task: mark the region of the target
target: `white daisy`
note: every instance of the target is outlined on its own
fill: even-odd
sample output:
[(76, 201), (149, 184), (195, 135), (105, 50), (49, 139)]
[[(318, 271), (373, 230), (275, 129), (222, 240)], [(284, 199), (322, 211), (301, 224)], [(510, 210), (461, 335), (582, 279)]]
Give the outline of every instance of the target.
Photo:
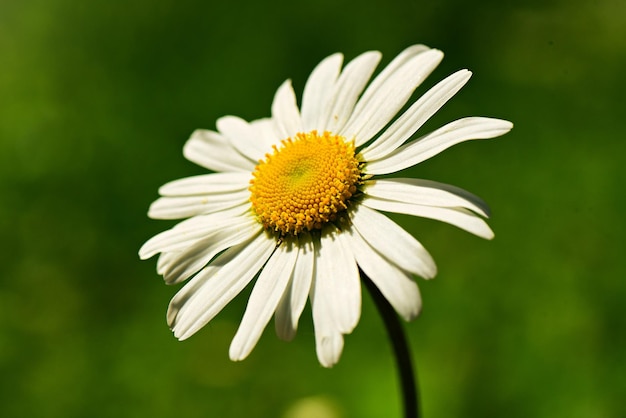
[(413, 140), (414, 133), (468, 81), (472, 73), (462, 69), (437, 84), (396, 118), (415, 90), (442, 60), (443, 52), (417, 44), (404, 50), (367, 85), (382, 55), (375, 51), (363, 53), (342, 68), (343, 55), (335, 53), (322, 61), (314, 70), (305, 85), (300, 108), (289, 80), (279, 87), (271, 107), (271, 118), (248, 122), (230, 115), (217, 120), (217, 131), (196, 130), (184, 147), (184, 157), (214, 172), (167, 183), (158, 190), (162, 197), (150, 205), (149, 216), (156, 219), (187, 219), (146, 242), (138, 253), (143, 260), (160, 252), (157, 269), (169, 285), (190, 279), (169, 304), (167, 320), (176, 337), (183, 341), (195, 333), (219, 313), (234, 297), (256, 278), (243, 318), (230, 347), (230, 359), (242, 360), (250, 353), (273, 315), (278, 336), (288, 341), (294, 337), (307, 297), (311, 302), (318, 360), (328, 368), (337, 362), (343, 349), (343, 335), (350, 333), (359, 321), (361, 309), (360, 268), (373, 282), (402, 318), (412, 320), (421, 310), (421, 298), (413, 274), (427, 279), (436, 276), (436, 266), (430, 255), (416, 239), (379, 211), (401, 213), (444, 221), (488, 240), (494, 235), (483, 219), (489, 216), (486, 204), (474, 195), (451, 185), (413, 178), (377, 178), (415, 165), (465, 140), (494, 138), (513, 128), (509, 121), (480, 117), (462, 118)]

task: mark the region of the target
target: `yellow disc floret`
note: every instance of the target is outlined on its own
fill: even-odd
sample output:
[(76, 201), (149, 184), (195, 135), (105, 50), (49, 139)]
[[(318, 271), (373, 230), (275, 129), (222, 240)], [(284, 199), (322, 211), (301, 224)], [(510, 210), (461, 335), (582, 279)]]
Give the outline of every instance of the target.
[(325, 223), (335, 221), (338, 213), (348, 208), (346, 202), (356, 191), (360, 176), (359, 163), (355, 154), (355, 146), (353, 141), (347, 141), (344, 137), (325, 132), (320, 135), (316, 130), (308, 133), (299, 133), (294, 137), (282, 141), (279, 147), (274, 146), (274, 152), (258, 163), (254, 172), (250, 187), (252, 207), (262, 225), (283, 235), (295, 235), (302, 232), (321, 228)]

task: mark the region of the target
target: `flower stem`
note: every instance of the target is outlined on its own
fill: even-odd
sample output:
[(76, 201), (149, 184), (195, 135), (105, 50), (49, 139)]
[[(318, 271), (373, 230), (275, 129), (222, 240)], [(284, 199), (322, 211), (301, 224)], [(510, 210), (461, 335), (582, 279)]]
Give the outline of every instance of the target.
[(362, 280), (370, 293), (374, 301), (386, 327), (389, 337), (392, 343), (402, 388), (402, 393), (404, 405), (404, 418), (420, 418), (419, 401), (419, 396), (408, 344), (402, 325), (394, 309), (367, 275), (361, 270), (360, 272)]

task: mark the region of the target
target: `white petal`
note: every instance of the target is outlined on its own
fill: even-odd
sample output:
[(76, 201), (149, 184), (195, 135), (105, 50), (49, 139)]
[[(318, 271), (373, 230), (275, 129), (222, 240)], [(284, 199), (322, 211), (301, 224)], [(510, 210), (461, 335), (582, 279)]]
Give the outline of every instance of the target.
[(304, 132), (308, 132), (314, 129), (318, 129), (324, 123), (320, 117), (324, 112), (328, 105), (334, 85), (339, 75), (343, 59), (343, 55), (338, 53), (330, 56), (321, 61), (312, 72), (307, 81), (303, 92), (301, 109), (301, 113)]
[(322, 233), (318, 261), (319, 270), (315, 273), (320, 284), (320, 291), (327, 292), (338, 329), (341, 333), (346, 334), (352, 332), (360, 317), (361, 309), (361, 293), (360, 278), (356, 262), (350, 250), (349, 241), (347, 243), (345, 233)]
[(433, 115), (468, 82), (471, 76), (471, 72), (467, 70), (460, 70), (443, 80), (433, 87), (422, 96), (369, 146), (365, 148), (362, 152), (365, 161), (372, 161), (380, 159), (393, 151), (407, 140)]
[(374, 197), (367, 197), (360, 203), (373, 209), (396, 213), (400, 213), (443, 221), (485, 239), (492, 239), (494, 236), (493, 232), (483, 219), (474, 213), (462, 208), (448, 208), (427, 206), (423, 206), (409, 203), (399, 202), (381, 199)]
[(225, 116), (218, 119), (216, 124), (219, 131), (239, 153), (245, 156), (256, 165), (259, 159), (263, 158), (264, 154), (269, 151), (263, 142), (259, 140), (257, 132), (247, 121), (235, 116)]
[(380, 51), (371, 51), (362, 54), (347, 64), (340, 76), (333, 89), (331, 99), (323, 111), (322, 124), (316, 128), (321, 131), (339, 132), (343, 127), (349, 118), (357, 100), (371, 76), (381, 57)]
[(366, 173), (376, 175), (392, 173), (415, 165), (433, 156), (454, 145), (468, 140), (493, 138), (504, 134), (512, 128), (512, 123), (504, 120), (478, 117), (469, 117), (452, 122), (423, 137), (409, 143), (398, 148), (383, 159), (376, 161), (368, 162), (365, 169)]
[[(250, 124), (255, 131), (259, 141), (261, 142), (265, 153), (268, 153), (272, 151), (272, 146), (279, 144), (280, 140), (283, 139), (278, 136), (275, 130), (274, 121), (270, 118), (263, 118), (250, 122)], [(265, 155), (263, 153), (262, 159)]]
[(244, 216), (237, 212), (227, 211), (233, 215), (227, 218), (223, 212), (207, 215), (193, 217), (179, 223), (172, 228), (156, 235), (147, 241), (140, 249), (139, 254), (141, 259), (147, 259), (158, 253), (167, 252), (179, 252), (191, 246), (199, 240), (211, 237), (213, 233), (224, 228), (230, 228), (236, 230), (248, 227), (253, 226), (256, 220), (250, 216)]
[(371, 82), (355, 107), (355, 111), (362, 110), (380, 90), (383, 85), (396, 73), (398, 69), (404, 66), (418, 55), (430, 50), (427, 46), (418, 44), (408, 47), (395, 57)]
[(230, 302), (236, 295), (240, 293), (259, 271), (271, 255), (275, 247), (276, 241), (264, 233), (260, 233), (252, 240), (231, 248), (226, 251), (217, 258), (211, 266), (205, 268), (177, 293), (169, 304), (167, 318), (170, 326), (178, 339), (183, 340), (191, 336), (206, 324)]
[(309, 294), (314, 273), (314, 252), (312, 239), (310, 234), (303, 234), (298, 237), (298, 254), (295, 268), (292, 275), (291, 282), (283, 296), (276, 311), (275, 326), (277, 334), (281, 339), (289, 341), (294, 337), (298, 326), (298, 322), (306, 303)]
[(242, 205), (249, 205), (250, 192), (247, 190), (240, 190), (227, 193), (216, 194), (195, 196), (171, 197), (161, 197), (151, 204), (148, 214), (149, 217), (155, 219), (178, 219), (216, 212)]
[(352, 250), (360, 267), (376, 286), (398, 313), (407, 321), (414, 319), (419, 313), (421, 309), (421, 296), (417, 285), (410, 275), (400, 269), (386, 259), (381, 255), (365, 241), (354, 228), (349, 231), (351, 238)]
[(318, 266), (320, 258), (320, 241), (314, 241), (315, 247), (316, 274), (313, 282), (310, 294), (316, 341), (316, 350), (319, 361), (325, 367), (332, 367), (339, 360), (343, 347), (343, 337), (335, 320), (332, 303), (333, 303), (332, 293), (328, 292), (327, 285), (321, 275)]
[(275, 129), (280, 139), (284, 139), (295, 136), (295, 134), (302, 131), (302, 124), (299, 111), (297, 106), (295, 93), (291, 84), (291, 80), (286, 80), (279, 88), (276, 93), (272, 105), (272, 117), (275, 123)]
[(221, 228), (212, 231), (203, 238), (181, 251), (176, 251), (176, 256), (171, 259), (167, 267), (163, 269), (162, 274), (167, 285), (181, 282), (187, 279), (204, 267), (208, 263), (218, 254), (222, 251), (230, 247), (237, 245), (250, 239), (258, 234), (262, 227), (257, 221), (251, 220), (246, 223), (245, 222), (229, 225), (225, 225)]
[(164, 270), (170, 265), (172, 260), (177, 257), (178, 253), (179, 252), (164, 252), (159, 255), (157, 262), (157, 274), (162, 275)]
[[(340, 313), (342, 320), (340, 323), (345, 323), (345, 327), (340, 327), (340, 331), (348, 333), (353, 331), (357, 324), (360, 318), (362, 301), (361, 296), (361, 282), (357, 264), (353, 253), (351, 250), (351, 240), (348, 234), (342, 233), (337, 234), (337, 240), (341, 249), (340, 254), (343, 266), (339, 269), (335, 266), (337, 272), (335, 285), (342, 301), (340, 305), (341, 309)], [(322, 245), (324, 240), (322, 237)]]
[[(148, 240), (143, 244), (139, 251), (139, 255), (140, 259), (144, 260), (149, 258), (160, 252), (174, 252), (179, 251), (190, 245), (202, 236), (204, 231), (198, 232), (196, 237), (196, 232), (197, 228), (201, 229), (210, 223), (205, 221), (204, 218), (211, 215), (193, 217), (180, 222), (170, 229), (159, 233)], [(174, 247), (172, 250), (168, 247)]]
[(328, 368), (334, 366), (339, 360), (343, 349), (344, 343), (343, 335), (338, 332), (328, 334), (322, 333), (318, 333), (316, 327), (316, 352), (321, 365)]
[(386, 216), (361, 204), (352, 214), (351, 221), (358, 232), (372, 248), (376, 248), (384, 257), (405, 271), (416, 274), (427, 279), (434, 277), (436, 273), (436, 267), (433, 259), (423, 246), (411, 235)]
[[(290, 341), (295, 337), (297, 329), (297, 322), (295, 327), (293, 324), (291, 306), (293, 281), (296, 274), (294, 270), (287, 286), (276, 308), (275, 315), (275, 330), (278, 337), (283, 340)], [(299, 264), (296, 260), (296, 266)], [(295, 250), (299, 252), (299, 249)]]
[(242, 360), (248, 356), (258, 341), (262, 333), (275, 311), (281, 297), (284, 293), (292, 274), (298, 254), (296, 247), (286, 242), (278, 247), (261, 272), (258, 278), (248, 301), (247, 307), (237, 332), (231, 344), (229, 353), (231, 360), (236, 361)]
[(389, 70), (389, 66), (380, 74), (368, 88), (357, 104), (353, 113), (345, 128), (342, 129), (341, 134), (348, 138), (356, 138), (356, 145), (359, 146), (365, 143), (375, 135), (392, 120), (409, 99), (414, 91), (436, 67), (443, 57), (443, 53), (438, 50), (433, 49), (426, 51), (422, 50), (407, 61), (393, 67)]
[(252, 172), (256, 164), (238, 152), (225, 137), (214, 131), (200, 129), (193, 132), (190, 138), (186, 143), (183, 149), (184, 156), (189, 160), (203, 167), (217, 172), (224, 171), (239, 171)]
[(181, 179), (169, 182), (159, 188), (159, 194), (163, 196), (186, 196), (233, 192), (248, 189), (250, 180), (252, 177), (251, 173), (245, 172), (227, 172), (225, 173), (217, 173), (194, 176)]
[(374, 180), (367, 181), (365, 191), (367, 195), (383, 199), (408, 203), (426, 206), (449, 207), (462, 207), (473, 211), (485, 217), (489, 217), (489, 209), (486, 203), (476, 196), (460, 188), (450, 185), (427, 180), (408, 178), (392, 178), (394, 179)]

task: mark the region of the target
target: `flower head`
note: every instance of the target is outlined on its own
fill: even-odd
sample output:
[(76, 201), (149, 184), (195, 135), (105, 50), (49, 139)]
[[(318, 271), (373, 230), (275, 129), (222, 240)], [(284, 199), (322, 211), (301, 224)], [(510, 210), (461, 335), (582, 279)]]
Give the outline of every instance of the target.
[(230, 358), (239, 361), (249, 355), (273, 315), (278, 336), (287, 340), (293, 339), (307, 299), (311, 302), (318, 359), (327, 368), (338, 362), (343, 346), (343, 335), (351, 333), (360, 318), (361, 296), (359, 269), (365, 272), (399, 314), (408, 321), (421, 310), (421, 299), (413, 274), (427, 279), (436, 276), (435, 262), (420, 243), (380, 211), (406, 214), (444, 221), (488, 240), (494, 235), (483, 218), (489, 217), (487, 205), (474, 195), (451, 185), (413, 178), (378, 178), (418, 164), (459, 142), (497, 137), (513, 128), (509, 121), (474, 116), (454, 121), (434, 131), (414, 138), (418, 129), (468, 81), (472, 73), (462, 69), (438, 83), (397, 117), (415, 90), (442, 60), (443, 53), (417, 44), (405, 49), (368, 84), (381, 56), (379, 52), (366, 52), (342, 67), (343, 55), (333, 54), (316, 66), (306, 84), (299, 108), (289, 80), (279, 87), (272, 105), (270, 118), (248, 122), (230, 115), (217, 120), (217, 131), (196, 130), (184, 147), (185, 157), (214, 172), (170, 182), (160, 188), (161, 197), (151, 205), (148, 216), (158, 219), (187, 219), (147, 241), (140, 250), (142, 260), (160, 253), (157, 270), (169, 285), (190, 280), (171, 300), (166, 318), (176, 337), (185, 340), (205, 325), (257, 277), (241, 322), (230, 348)]

